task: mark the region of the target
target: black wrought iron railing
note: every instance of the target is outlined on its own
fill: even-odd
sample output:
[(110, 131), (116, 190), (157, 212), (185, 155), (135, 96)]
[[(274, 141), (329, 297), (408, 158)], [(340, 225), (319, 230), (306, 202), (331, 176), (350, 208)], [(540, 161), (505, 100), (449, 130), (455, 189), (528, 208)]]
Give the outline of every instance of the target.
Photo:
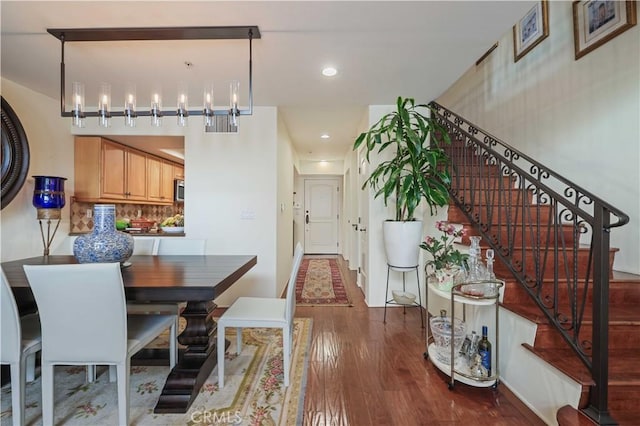
[[(610, 229), (626, 224), (630, 219), (626, 214), (439, 104), (432, 102), (430, 106), (438, 121), (447, 129), (452, 141), (451, 145), (443, 146), (451, 157), (452, 173), (451, 196), (457, 205), (478, 229), (506, 268), (516, 278), (568, 344), (591, 372), (595, 385), (591, 391), (587, 414), (598, 422), (606, 423), (608, 416), (608, 330), (609, 280), (611, 276), (614, 252), (610, 247)], [(583, 327), (590, 305), (592, 328)]]

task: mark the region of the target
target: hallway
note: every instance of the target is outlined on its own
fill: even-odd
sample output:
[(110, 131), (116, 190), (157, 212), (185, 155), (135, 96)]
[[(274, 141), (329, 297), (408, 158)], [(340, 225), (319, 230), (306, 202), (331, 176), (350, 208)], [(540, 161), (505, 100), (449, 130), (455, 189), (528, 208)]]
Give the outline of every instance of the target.
[(408, 309), (404, 316), (401, 308), (387, 309), (387, 325), (383, 324), (383, 308), (367, 308), (362, 293), (355, 283), (355, 272), (349, 271), (342, 257), (337, 257), (353, 302), (354, 307), (297, 307), (295, 316), (314, 318), (303, 420), (303, 425), (377, 425), (464, 425), (478, 422), (493, 425), (545, 425), (502, 384), (495, 390), (471, 387), (457, 383), (453, 391), (448, 390), (447, 377), (424, 358), (424, 330), (420, 326), (418, 309)]

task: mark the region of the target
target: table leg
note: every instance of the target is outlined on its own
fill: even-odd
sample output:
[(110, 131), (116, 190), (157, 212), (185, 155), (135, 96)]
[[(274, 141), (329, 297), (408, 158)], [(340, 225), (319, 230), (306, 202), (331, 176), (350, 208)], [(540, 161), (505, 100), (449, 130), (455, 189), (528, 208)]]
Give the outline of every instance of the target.
[(216, 325), (212, 317), (213, 311), (216, 306), (212, 301), (188, 302), (181, 315), (186, 319), (186, 328), (178, 337), (178, 342), (187, 347), (180, 357), (177, 364), (170, 373), (154, 410), (155, 413), (186, 413), (198, 394), (201, 387), (216, 365), (217, 357), (215, 333)]

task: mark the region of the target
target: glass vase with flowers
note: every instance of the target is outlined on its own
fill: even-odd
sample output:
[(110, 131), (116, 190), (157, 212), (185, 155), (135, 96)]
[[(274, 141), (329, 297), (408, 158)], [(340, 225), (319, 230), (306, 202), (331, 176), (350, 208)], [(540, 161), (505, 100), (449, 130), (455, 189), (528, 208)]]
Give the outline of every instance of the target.
[(441, 234), (438, 236), (427, 235), (419, 247), (425, 249), (433, 258), (426, 263), (426, 268), (430, 268), (432, 272), (430, 279), (434, 279), (437, 287), (442, 290), (449, 290), (457, 282), (461, 282), (466, 274), (466, 262), (469, 256), (456, 248), (455, 243), (465, 236), (465, 230), (454, 225), (446, 221), (437, 221), (435, 227)]

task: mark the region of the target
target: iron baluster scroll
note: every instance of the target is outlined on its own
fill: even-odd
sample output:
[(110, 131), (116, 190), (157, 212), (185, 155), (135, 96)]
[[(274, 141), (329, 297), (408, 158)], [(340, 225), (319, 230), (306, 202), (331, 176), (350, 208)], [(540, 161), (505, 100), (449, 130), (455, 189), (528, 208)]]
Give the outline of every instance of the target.
[[(609, 417), (607, 405), (608, 363), (609, 273), (614, 258), (610, 251), (610, 229), (627, 224), (630, 218), (621, 211), (439, 104), (432, 102), (431, 107), (438, 120), (449, 132), (453, 144), (444, 147), (451, 159), (452, 175), (451, 196), (455, 203), (478, 229), (503, 263), (519, 282), (590, 371), (596, 384), (592, 389), (587, 415), (601, 421)], [(591, 331), (583, 327), (588, 299), (593, 300), (592, 309), (593, 324)]]

